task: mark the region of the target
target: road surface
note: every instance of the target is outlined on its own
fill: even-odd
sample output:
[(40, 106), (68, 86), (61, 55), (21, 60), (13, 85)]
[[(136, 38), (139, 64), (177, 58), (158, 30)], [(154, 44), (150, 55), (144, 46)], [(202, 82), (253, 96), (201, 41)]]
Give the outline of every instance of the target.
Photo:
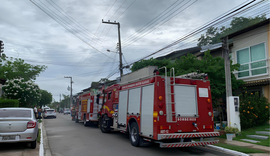
[(46, 130), (50, 148), (53, 156), (105, 156), (155, 156), (188, 155), (190, 156), (195, 155), (208, 156), (225, 155), (229, 155), (213, 149), (208, 147), (197, 147), (179, 148), (165, 149), (159, 148), (158, 143), (148, 147), (135, 147), (130, 144), (128, 137), (128, 135), (119, 132), (103, 133), (100, 130), (97, 126), (90, 126), (86, 127), (81, 123), (76, 123), (73, 121), (71, 121), (71, 116), (69, 115), (57, 114), (57, 118), (46, 119), (42, 120)]

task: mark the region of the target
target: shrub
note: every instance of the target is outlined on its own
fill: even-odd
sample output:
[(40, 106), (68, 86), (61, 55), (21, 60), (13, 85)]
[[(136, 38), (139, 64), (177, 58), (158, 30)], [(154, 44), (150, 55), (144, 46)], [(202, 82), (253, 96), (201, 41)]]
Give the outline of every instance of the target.
[(239, 129), (235, 127), (225, 127), (225, 130), (223, 130), (227, 133), (229, 133), (233, 134), (234, 133), (235, 134), (239, 132)]
[(242, 95), (241, 93), (239, 97), (240, 99), (240, 107), (239, 112), (240, 110), (240, 115), (241, 127), (244, 129), (259, 125), (260, 125), (264, 123), (269, 120), (269, 106), (268, 99), (264, 97), (260, 96), (259, 95), (257, 91), (254, 95), (254, 93), (244, 92)]
[(0, 108), (11, 107), (19, 107), (19, 101), (18, 100), (10, 99), (6, 99), (0, 98)]

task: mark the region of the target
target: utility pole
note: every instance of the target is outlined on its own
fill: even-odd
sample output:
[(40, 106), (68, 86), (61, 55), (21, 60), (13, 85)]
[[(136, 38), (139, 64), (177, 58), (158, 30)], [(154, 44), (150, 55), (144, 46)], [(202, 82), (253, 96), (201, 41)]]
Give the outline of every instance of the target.
[(122, 65), (123, 67), (122, 60), (122, 53), (121, 46), (120, 31), (120, 23), (115, 21), (114, 22), (110, 22), (108, 19), (108, 22), (103, 21), (103, 20), (102, 18), (102, 23), (110, 24), (114, 24), (118, 25), (118, 35), (119, 49), (119, 60), (120, 64), (119, 68), (120, 72), (120, 77), (122, 77), (123, 73), (123, 68)]
[(72, 77), (70, 76), (66, 76), (63, 78), (70, 78), (71, 82), (70, 80), (71, 85), (70, 96), (70, 107), (72, 107), (73, 106), (72, 101), (72, 83), (75, 83), (72, 81)]
[(230, 62), (229, 50), (228, 41), (228, 36), (227, 36), (223, 38), (222, 39), (223, 44), (222, 47), (224, 56), (225, 68), (225, 74), (226, 90), (226, 98), (227, 114), (227, 126), (231, 127), (230, 110), (230, 104), (229, 97), (232, 96), (232, 92), (231, 79)]
[(2, 40), (0, 40), (0, 57), (3, 55), (1, 53), (5, 52), (4, 51), (4, 44)]

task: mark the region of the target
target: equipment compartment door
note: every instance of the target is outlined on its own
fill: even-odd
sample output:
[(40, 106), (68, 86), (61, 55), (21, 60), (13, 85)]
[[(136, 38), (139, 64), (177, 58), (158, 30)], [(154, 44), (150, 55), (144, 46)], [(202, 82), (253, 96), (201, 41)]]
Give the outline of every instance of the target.
[(141, 129), (142, 135), (147, 136), (152, 135), (153, 137), (153, 117), (154, 93), (154, 85), (150, 85), (148, 86), (142, 87), (142, 98), (141, 115)]
[(197, 95), (196, 90), (196, 86), (188, 85), (175, 85), (175, 109), (177, 117), (179, 115), (182, 117), (196, 117), (198, 114)]
[(126, 90), (124, 91), (120, 91), (119, 100), (119, 104), (118, 108), (119, 106), (118, 119), (118, 123), (123, 125), (126, 124), (127, 112), (127, 102), (128, 98), (127, 100), (128, 91)]
[(129, 91), (128, 106), (128, 111), (129, 115), (139, 115), (140, 111), (140, 100), (141, 92), (141, 88), (133, 88), (135, 89), (130, 89)]
[(90, 111), (90, 99), (87, 99), (87, 113), (91, 112)]

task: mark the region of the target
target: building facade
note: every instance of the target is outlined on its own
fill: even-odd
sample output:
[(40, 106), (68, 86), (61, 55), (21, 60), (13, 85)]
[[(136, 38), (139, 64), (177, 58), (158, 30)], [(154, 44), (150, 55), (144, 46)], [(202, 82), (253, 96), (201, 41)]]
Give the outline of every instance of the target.
[[(237, 79), (240, 79), (246, 82), (245, 86), (248, 92), (259, 92), (259, 94), (265, 96), (270, 101), (270, 69), (269, 67), (270, 63), (269, 59), (270, 55), (270, 51), (269, 47), (270, 43), (270, 28), (269, 19), (266, 20), (257, 24), (229, 35), (229, 39), (233, 39), (233, 45), (230, 49), (231, 53), (231, 58), (234, 64), (236, 63), (240, 64), (239, 71), (235, 71), (234, 73)], [(240, 94), (243, 90), (239, 89), (234, 92)]]

